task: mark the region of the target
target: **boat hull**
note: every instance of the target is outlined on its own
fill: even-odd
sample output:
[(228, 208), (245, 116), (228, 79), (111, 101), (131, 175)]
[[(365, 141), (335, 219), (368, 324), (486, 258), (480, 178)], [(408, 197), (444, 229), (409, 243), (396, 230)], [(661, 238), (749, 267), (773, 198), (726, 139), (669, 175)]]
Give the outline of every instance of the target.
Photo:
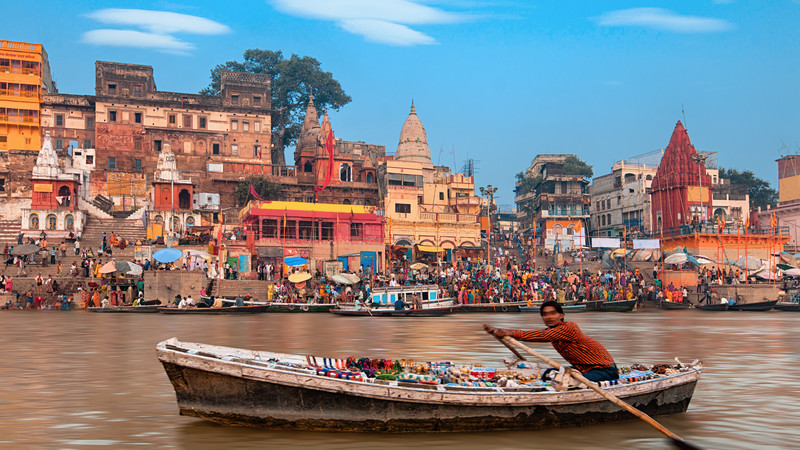
[(99, 307), (90, 307), (86, 309), (90, 312), (101, 313), (157, 313), (159, 306), (155, 305), (147, 305), (143, 306), (133, 306)]
[(498, 303), (476, 304), (464, 304), (455, 312), (463, 313), (478, 312), (476, 313), (497, 312), (521, 312), (521, 306), (526, 303), (513, 302), (515, 303)]
[(358, 310), (354, 309), (331, 309), (330, 312), (337, 315), (346, 316), (388, 317), (435, 317), (450, 314), (459, 310), (461, 306), (444, 307), (400, 310), (388, 309), (362, 309)]
[(775, 304), (774, 309), (784, 311), (800, 311), (800, 303), (796, 302), (779, 302)]
[(621, 300), (619, 301), (611, 301), (600, 304), (600, 311), (609, 312), (628, 312), (633, 310), (636, 304), (636, 300)]
[(767, 311), (773, 308), (778, 302), (778, 300), (773, 300), (775, 301), (771, 301), (752, 303), (735, 304), (729, 306), (729, 310), (742, 311)]
[(726, 311), (730, 308), (728, 303), (717, 303), (715, 304), (704, 304), (696, 305), (695, 308), (700, 310), (709, 311)]
[(270, 305), (258, 305), (254, 306), (229, 307), (215, 308), (189, 308), (159, 307), (158, 312), (166, 314), (204, 315), (246, 314), (252, 314), (269, 312)]
[(676, 310), (687, 309), (691, 306), (688, 302), (684, 303), (680, 303), (668, 301), (661, 301), (659, 306), (663, 309), (668, 310)]
[[(222, 360), (211, 357), (201, 348), (194, 353), (172, 350), (161, 343), (156, 351), (175, 390), (180, 414), (220, 423), (261, 427), (273, 429), (354, 432), (462, 432), (469, 431), (539, 429), (576, 426), (636, 419), (632, 415), (588, 389), (560, 392), (533, 392), (529, 390), (477, 389), (464, 388), (448, 389), (444, 386), (412, 384), (408, 386), (337, 380), (293, 370), (271, 369), (268, 364), (242, 364), (237, 359), (236, 349), (225, 349)], [(607, 388), (617, 396), (651, 416), (686, 412), (700, 376), (700, 370), (693, 370), (658, 379)]]
[[(563, 305), (562, 310), (566, 313), (576, 313), (583, 312), (587, 310), (587, 306), (582, 304), (577, 305)], [(540, 313), (540, 306), (533, 306), (529, 307), (525, 306), (519, 308), (521, 312), (531, 312)]]

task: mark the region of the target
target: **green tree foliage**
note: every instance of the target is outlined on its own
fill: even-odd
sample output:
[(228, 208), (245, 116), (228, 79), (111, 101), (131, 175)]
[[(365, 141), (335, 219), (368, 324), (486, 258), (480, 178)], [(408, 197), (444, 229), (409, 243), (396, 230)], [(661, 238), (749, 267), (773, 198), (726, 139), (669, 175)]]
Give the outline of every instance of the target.
[(520, 196), (529, 193), (534, 192), (538, 187), (542, 180), (541, 176), (529, 176), (524, 171), (516, 174), (516, 179), (517, 181), (515, 189), (516, 194)]
[(593, 175), (593, 170), (592, 166), (581, 160), (574, 155), (570, 155), (564, 160), (563, 167), (564, 174), (571, 175), (580, 175), (587, 179), (591, 179)]
[(271, 80), (272, 122), (272, 164), (285, 165), (285, 148), (295, 144), (300, 132), (308, 103), (309, 93), (313, 94), (315, 106), (321, 114), (328, 109), (337, 110), (351, 101), (351, 97), (346, 94), (339, 83), (330, 72), (323, 71), (318, 60), (311, 57), (292, 54), (290, 58), (285, 59), (281, 51), (249, 49), (244, 52), (243, 62), (231, 61), (218, 65), (211, 70), (211, 83), (199, 93), (209, 95), (217, 95), (220, 91), (220, 74), (222, 70), (227, 70), (269, 74)]
[(282, 186), (265, 178), (256, 176), (252, 176), (243, 180), (239, 183), (234, 191), (234, 197), (238, 205), (243, 206), (250, 200), (256, 199), (250, 194), (250, 185), (252, 184), (255, 190), (263, 200), (278, 200), (283, 192)]
[(766, 181), (755, 176), (752, 171), (746, 170), (741, 172), (735, 169), (731, 169), (719, 168), (719, 178), (729, 179), (732, 185), (738, 185), (747, 186), (751, 204), (755, 207), (761, 207), (763, 211), (768, 205), (775, 206), (778, 201), (778, 192)]

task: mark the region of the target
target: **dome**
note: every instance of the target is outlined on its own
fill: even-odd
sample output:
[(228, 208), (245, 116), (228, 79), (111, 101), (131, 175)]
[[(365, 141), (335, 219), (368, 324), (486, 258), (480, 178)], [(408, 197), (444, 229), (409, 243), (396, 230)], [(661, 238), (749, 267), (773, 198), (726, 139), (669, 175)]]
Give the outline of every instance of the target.
[(425, 128), (416, 114), (414, 105), (412, 101), (410, 113), (403, 126), (401, 131), (399, 143), (395, 155), (395, 159), (423, 162), (431, 162), (431, 154), (428, 146)]

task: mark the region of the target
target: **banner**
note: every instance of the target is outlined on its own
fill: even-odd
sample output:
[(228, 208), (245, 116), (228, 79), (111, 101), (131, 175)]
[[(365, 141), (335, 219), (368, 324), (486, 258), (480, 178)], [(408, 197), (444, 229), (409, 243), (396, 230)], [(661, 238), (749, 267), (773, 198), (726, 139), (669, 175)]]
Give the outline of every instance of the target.
[(660, 249), (660, 240), (656, 239), (633, 239), (633, 249)]
[(591, 238), (593, 248), (620, 248), (620, 238)]

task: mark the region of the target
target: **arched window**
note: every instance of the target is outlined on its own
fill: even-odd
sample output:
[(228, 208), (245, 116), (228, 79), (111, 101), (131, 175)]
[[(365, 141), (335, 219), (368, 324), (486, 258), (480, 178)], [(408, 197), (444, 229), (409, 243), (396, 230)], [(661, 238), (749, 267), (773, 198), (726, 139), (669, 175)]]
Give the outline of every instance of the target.
[(61, 203), (59, 203), (63, 206), (69, 207), (70, 206), (71, 196), (71, 192), (69, 187), (67, 186), (61, 186), (58, 192), (58, 196), (61, 197)]
[(169, 189), (167, 188), (163, 188), (161, 192), (163, 200), (165, 204), (171, 202), (171, 194)]
[(652, 180), (652, 175), (648, 174), (647, 176), (646, 174), (646, 180)]
[(188, 225), (194, 225), (195, 221), (194, 217), (193, 216), (189, 216), (188, 218), (187, 216), (186, 223)]
[(312, 165), (310, 161), (306, 161), (303, 167), (303, 171), (308, 173), (313, 171), (313, 169)]
[(553, 233), (555, 236), (559, 236), (561, 235), (563, 231), (563, 227), (559, 224), (557, 224), (553, 226)]
[(164, 221), (163, 216), (159, 215), (156, 215), (153, 220), (157, 223), (163, 223)]
[(351, 204), (351, 201), (348, 199), (344, 199), (343, 202), (343, 204), (347, 205)]
[(600, 219), (601, 219), (601, 226), (605, 226), (606, 224), (605, 215), (602, 215)]
[(35, 230), (35, 229), (39, 229), (40, 225), (39, 224), (39, 218), (37, 214), (30, 214), (29, 221), (29, 228)]
[(567, 229), (567, 235), (574, 235), (574, 225), (569, 225)]
[(348, 182), (352, 181), (352, 170), (349, 164), (345, 163), (341, 165), (340, 170), (340, 181), (343, 181)]
[(372, 174), (371, 172), (368, 172), (366, 176), (366, 182), (368, 183), (372, 183), (373, 179)]
[(56, 230), (57, 224), (57, 219), (55, 214), (49, 214), (46, 219), (46, 225), (48, 230)]
[(73, 230), (74, 228), (74, 219), (72, 215), (68, 213), (65, 217), (65, 230)]
[(182, 209), (190, 209), (191, 207), (191, 196), (188, 190), (186, 189), (182, 189), (179, 193), (179, 208)]
[(172, 231), (175, 231), (180, 230), (180, 220), (178, 216), (172, 216)]

